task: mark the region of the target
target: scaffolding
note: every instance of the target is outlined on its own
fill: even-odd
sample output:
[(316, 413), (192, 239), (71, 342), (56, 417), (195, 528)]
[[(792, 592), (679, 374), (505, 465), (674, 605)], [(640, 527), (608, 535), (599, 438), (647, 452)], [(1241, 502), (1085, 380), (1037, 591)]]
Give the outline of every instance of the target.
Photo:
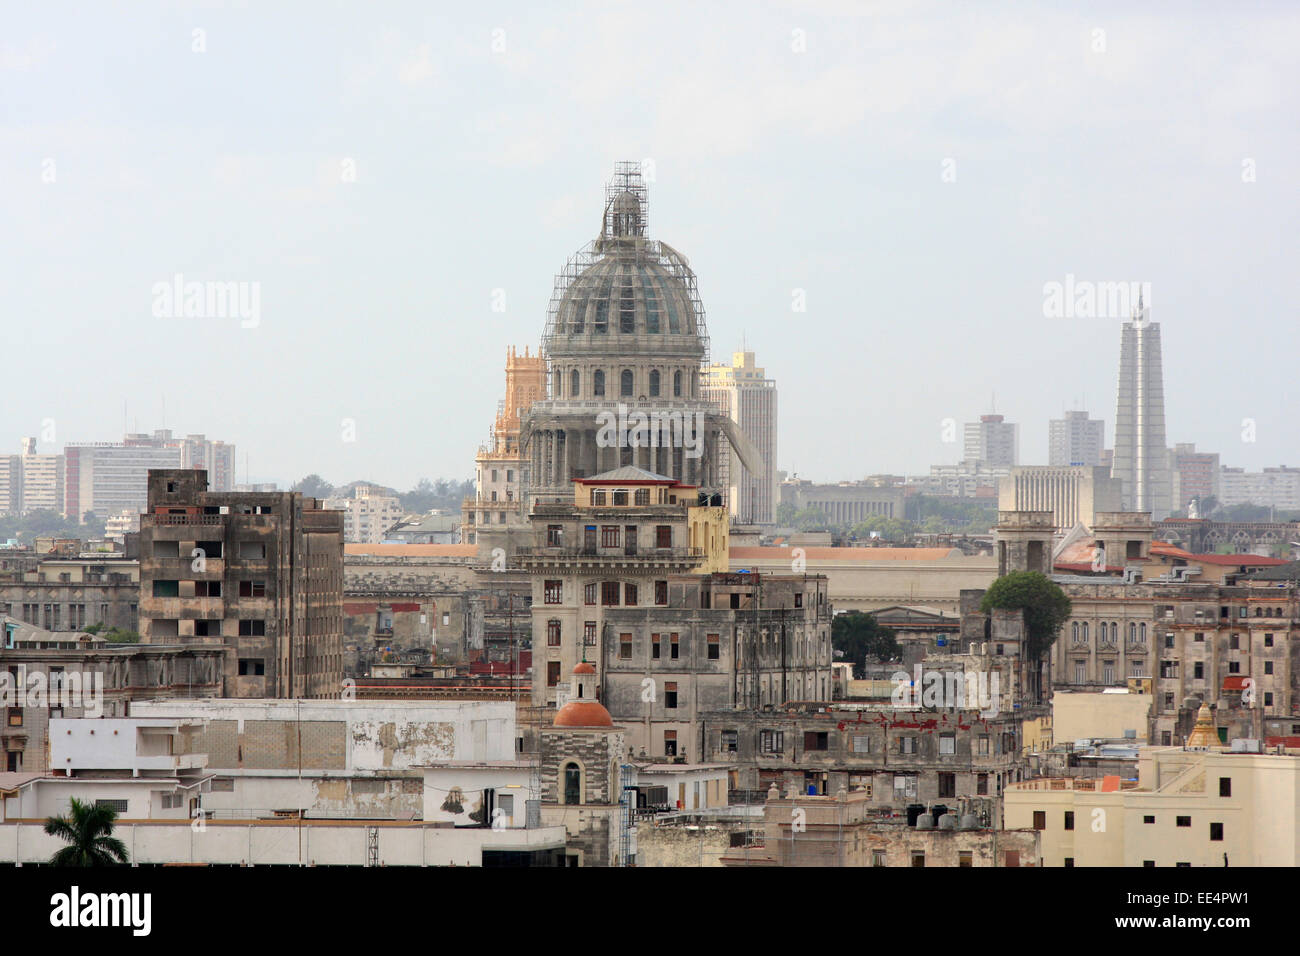
[[(691, 315), (683, 318), (683, 328), (679, 334), (694, 335), (702, 349), (701, 369), (709, 364), (710, 345), (704, 308), (698, 290), (698, 281), (685, 256), (666, 243), (648, 238), (648, 206), (647, 191), (639, 163), (623, 161), (617, 164), (614, 175), (605, 186), (605, 204), (600, 235), (575, 253), (556, 276), (543, 337), (543, 355), (550, 361), (557, 338), (572, 331), (572, 315), (559, 315), (571, 287), (594, 266), (608, 262), (636, 267), (649, 266), (662, 271), (668, 279), (680, 285), (691, 308)], [(604, 283), (588, 297), (605, 303), (605, 313), (611, 322), (615, 311), (611, 283)], [(628, 277), (610, 272), (612, 280)], [(554, 386), (548, 375), (548, 385), (554, 393)], [(637, 292), (636, 283), (626, 286)]]

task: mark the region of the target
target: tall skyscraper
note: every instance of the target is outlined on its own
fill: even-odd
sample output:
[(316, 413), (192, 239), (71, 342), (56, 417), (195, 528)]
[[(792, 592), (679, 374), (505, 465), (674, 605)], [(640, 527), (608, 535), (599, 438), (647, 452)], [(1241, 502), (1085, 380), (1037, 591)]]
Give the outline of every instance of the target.
[(774, 380), (766, 377), (764, 369), (756, 366), (755, 353), (751, 351), (734, 352), (732, 365), (716, 364), (706, 368), (702, 389), (703, 396), (717, 403), (722, 413), (736, 423), (754, 444), (761, 459), (761, 468), (758, 473), (750, 473), (727, 448), (730, 513), (738, 522), (750, 524), (774, 524), (776, 503), (777, 393)]
[(1066, 411), (1064, 419), (1049, 420), (1049, 465), (1055, 467), (1084, 466), (1094, 467), (1100, 465), (1104, 446), (1104, 422), (1099, 419), (1090, 419), (1088, 411)]
[(1157, 522), (1170, 514), (1172, 488), (1169, 455), (1166, 439), (1162, 370), (1160, 325), (1149, 321), (1149, 310), (1140, 298), (1132, 321), (1125, 323), (1122, 329), (1112, 476), (1121, 479), (1124, 510), (1149, 512)]
[(1018, 428), (1016, 424), (1004, 421), (1004, 416), (997, 414), (982, 415), (979, 422), (966, 423), (964, 429), (964, 461), (972, 462), (979, 461), (991, 466), (1012, 467), (1018, 464)]
[(34, 437), (22, 438), (21, 468), (22, 472), (21, 511), (25, 513), (40, 510), (62, 511), (64, 490), (64, 458), (60, 454), (37, 454), (37, 442)]

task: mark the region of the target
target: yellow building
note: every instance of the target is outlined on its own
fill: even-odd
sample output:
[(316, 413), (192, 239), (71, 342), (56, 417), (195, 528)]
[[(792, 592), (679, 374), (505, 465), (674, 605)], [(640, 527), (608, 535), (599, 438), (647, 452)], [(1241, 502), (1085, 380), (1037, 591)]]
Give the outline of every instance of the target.
[(1109, 688), (1099, 693), (1058, 691), (1053, 695), (1052, 710), (1058, 740), (1064, 744), (1083, 739), (1122, 739), (1132, 730), (1135, 741), (1146, 742), (1152, 699), (1149, 693), (1132, 693), (1123, 688)]
[(1265, 866), (1296, 867), (1300, 842), (1300, 757), (1293, 755), (1235, 753), (1219, 750), (1184, 750), (1180, 748), (1144, 748), (1139, 756), (1139, 778), (1136, 783), (1111, 777), (1094, 780), (1043, 778), (1007, 786), (1003, 799), (1006, 828), (1032, 827), (1041, 833), (1041, 866)]

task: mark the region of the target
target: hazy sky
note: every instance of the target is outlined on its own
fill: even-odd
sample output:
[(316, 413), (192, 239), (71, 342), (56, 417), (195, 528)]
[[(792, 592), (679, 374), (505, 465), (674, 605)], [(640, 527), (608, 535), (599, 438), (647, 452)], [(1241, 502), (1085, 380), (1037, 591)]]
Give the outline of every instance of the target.
[[(1163, 340), (1169, 442), (1194, 441), (1234, 465), (1300, 464), (1296, 375), (1300, 184), (1300, 21), (1293, 4), (1087, 4), (1087, 12), (1037, 5), (861, 3), (456, 4), (454, 14), (428, 13), (431, 3), (35, 4), (7, 2), (0, 38), (0, 288), (7, 317), (0, 449), (17, 452), (20, 436), (54, 432), (55, 442), (120, 440), (125, 413), (131, 431), (167, 427), (237, 442), (241, 478), (288, 482), (314, 471), (337, 483), (361, 477), (405, 488), (422, 476), (468, 477), (501, 397), (506, 345), (538, 344), (555, 271), (599, 230), (604, 183), (618, 159), (650, 161), (650, 231), (685, 253), (698, 275), (716, 359), (747, 341), (780, 389), (779, 467), (825, 481), (923, 469), (960, 458), (960, 445), (943, 443), (941, 425), (995, 409), (1021, 424), (1021, 461), (1046, 462), (1048, 418), (1081, 406), (1113, 423), (1119, 319), (1044, 316), (1044, 283), (1148, 281)], [(154, 285), (184, 280), (258, 283), (259, 319), (156, 317)], [(1243, 441), (1243, 419), (1255, 421), (1255, 442)]]

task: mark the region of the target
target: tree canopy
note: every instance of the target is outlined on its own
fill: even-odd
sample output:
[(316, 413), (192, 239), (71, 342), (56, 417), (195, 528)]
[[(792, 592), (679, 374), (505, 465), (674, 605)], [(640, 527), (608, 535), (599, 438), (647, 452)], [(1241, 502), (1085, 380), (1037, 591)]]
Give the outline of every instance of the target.
[(1059, 586), (1040, 572), (1014, 571), (995, 580), (983, 596), (980, 609), (984, 614), (996, 609), (1024, 609), (1027, 635), (1025, 651), (1028, 658), (1039, 659), (1047, 653), (1071, 613), (1072, 603)]
[(46, 819), (44, 833), (64, 839), (69, 844), (54, 854), (50, 861), (53, 866), (111, 866), (130, 862), (124, 842), (112, 836), (118, 812), (106, 806), (86, 803), (74, 797), (71, 801), (69, 814), (62, 816), (52, 816)]
[(872, 615), (858, 611), (850, 611), (837, 615), (832, 622), (832, 649), (842, 652), (844, 659), (853, 663), (855, 675), (862, 675), (868, 656), (882, 662), (895, 659), (899, 653), (895, 631), (878, 623)]

